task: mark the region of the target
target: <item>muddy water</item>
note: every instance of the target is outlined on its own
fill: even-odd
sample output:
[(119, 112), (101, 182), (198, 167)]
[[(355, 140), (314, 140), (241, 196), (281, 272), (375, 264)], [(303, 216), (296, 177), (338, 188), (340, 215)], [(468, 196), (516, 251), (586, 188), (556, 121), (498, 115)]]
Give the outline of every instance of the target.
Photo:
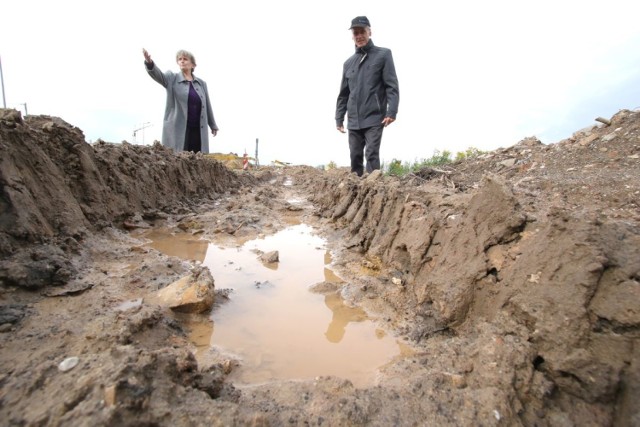
[[(288, 228), (274, 235), (250, 241), (237, 248), (224, 248), (187, 236), (160, 239), (159, 235), (146, 235), (156, 241), (152, 245), (158, 249), (184, 258), (201, 260), (210, 269), (215, 280), (216, 289), (231, 288), (230, 300), (213, 310), (209, 323), (191, 324), (192, 338), (198, 348), (197, 358), (206, 359), (211, 348), (238, 358), (242, 361), (231, 378), (238, 384), (253, 384), (273, 380), (310, 379), (320, 375), (333, 375), (349, 379), (358, 387), (374, 384), (376, 369), (401, 353), (401, 344), (375, 325), (361, 309), (347, 306), (338, 293), (320, 294), (309, 291), (310, 286), (323, 282), (340, 283), (341, 279), (330, 270), (331, 257), (325, 246), (325, 241), (314, 234), (309, 226), (299, 224)], [(279, 250), (279, 263), (265, 264), (259, 260), (259, 253)], [(202, 245), (206, 245), (205, 255), (200, 259), (193, 254), (203, 254)]]

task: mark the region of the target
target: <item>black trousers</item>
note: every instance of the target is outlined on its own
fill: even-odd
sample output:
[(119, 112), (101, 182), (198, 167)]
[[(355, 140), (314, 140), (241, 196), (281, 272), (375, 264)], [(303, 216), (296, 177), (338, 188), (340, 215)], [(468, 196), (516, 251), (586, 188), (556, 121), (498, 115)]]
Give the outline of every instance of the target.
[(185, 137), (184, 151), (201, 152), (201, 142), (200, 127), (195, 127), (193, 128), (187, 127)]
[(356, 173), (358, 176), (362, 176), (364, 169), (363, 162), (366, 157), (366, 171), (369, 173), (380, 168), (380, 162), (379, 151), (384, 127), (381, 125), (363, 129), (353, 130), (349, 130), (348, 134), (349, 142), (351, 165), (351, 171)]

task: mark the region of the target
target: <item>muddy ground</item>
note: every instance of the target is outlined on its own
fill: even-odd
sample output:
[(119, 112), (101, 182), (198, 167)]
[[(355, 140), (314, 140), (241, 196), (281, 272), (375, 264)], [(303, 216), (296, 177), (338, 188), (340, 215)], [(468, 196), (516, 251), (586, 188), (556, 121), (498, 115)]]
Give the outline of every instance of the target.
[[(0, 424), (12, 426), (362, 425), (418, 425), (633, 426), (640, 423), (640, 112), (622, 110), (605, 124), (576, 132), (570, 139), (545, 146), (532, 137), (475, 159), (420, 171), (402, 179), (374, 173), (359, 179), (342, 169), (323, 171), (308, 167), (265, 168), (249, 172), (233, 171), (203, 155), (171, 153), (158, 144), (149, 147), (102, 142), (87, 144), (81, 130), (53, 116), (22, 116), (16, 110), (0, 110)], [(333, 269), (346, 281), (338, 290), (350, 304), (364, 308), (384, 329), (411, 344), (414, 353), (381, 368), (375, 387), (357, 388), (347, 380), (329, 377), (237, 387), (228, 377), (239, 362), (215, 356), (209, 364), (197, 363), (183, 315), (152, 301), (151, 295), (201, 268), (197, 262), (165, 256), (135, 237), (137, 231), (160, 226), (229, 246), (278, 231), (296, 222), (310, 224), (325, 238), (334, 258)], [(216, 304), (234, 296), (217, 289)], [(301, 205), (288, 203), (294, 198), (305, 200)], [(142, 298), (140, 304), (121, 304)]]

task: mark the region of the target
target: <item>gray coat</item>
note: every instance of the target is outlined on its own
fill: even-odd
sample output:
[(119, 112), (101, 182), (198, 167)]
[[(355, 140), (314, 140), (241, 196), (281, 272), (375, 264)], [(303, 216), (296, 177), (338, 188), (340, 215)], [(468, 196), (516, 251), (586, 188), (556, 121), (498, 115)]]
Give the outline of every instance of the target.
[[(178, 152), (183, 151), (185, 141), (187, 118), (187, 111), (189, 87), (189, 81), (185, 79), (182, 73), (174, 73), (170, 71), (163, 73), (154, 63), (152, 69), (146, 68), (151, 77), (165, 88), (167, 93), (162, 134), (162, 144)], [(212, 130), (218, 130), (213, 114), (207, 87), (205, 81), (193, 76), (193, 85), (202, 102), (202, 109), (200, 117), (201, 152), (209, 153), (208, 127)]]
[(348, 117), (348, 129), (357, 130), (381, 125), (382, 120), (386, 117), (396, 119), (399, 103), (399, 88), (392, 54), (389, 49), (375, 46), (370, 39), (368, 44), (361, 48), (344, 63), (340, 91), (337, 99), (336, 116), (336, 123), (337, 127), (343, 126), (345, 113)]

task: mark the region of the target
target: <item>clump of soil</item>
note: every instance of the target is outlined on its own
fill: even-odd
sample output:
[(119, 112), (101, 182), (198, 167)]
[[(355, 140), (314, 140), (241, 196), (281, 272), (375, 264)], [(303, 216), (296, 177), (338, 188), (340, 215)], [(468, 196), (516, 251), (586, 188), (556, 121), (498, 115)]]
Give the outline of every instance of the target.
[[(101, 142), (87, 144), (81, 131), (54, 116), (22, 116), (14, 110), (0, 110), (0, 345), (0, 417), (11, 425), (640, 425), (640, 242), (640, 112), (620, 111), (605, 125), (576, 132), (572, 138), (549, 146), (529, 137), (515, 145), (472, 159), (398, 178), (375, 172), (360, 179), (343, 169), (323, 171), (309, 167), (232, 171), (208, 156), (172, 153), (158, 144), (149, 147)], [(405, 339), (415, 352), (381, 367), (377, 386), (362, 389), (341, 378), (319, 377), (312, 381), (277, 382), (238, 389), (227, 378), (237, 362), (220, 357), (203, 367), (197, 364), (180, 314), (146, 301), (145, 297), (199, 268), (196, 262), (169, 257), (143, 245), (134, 232), (155, 226), (198, 235), (213, 242), (232, 245), (301, 222), (314, 226), (328, 241), (337, 271), (345, 281), (339, 292), (352, 304), (362, 307), (386, 329)], [(218, 289), (220, 299), (234, 297)], [(306, 203), (291, 205), (292, 197)]]

